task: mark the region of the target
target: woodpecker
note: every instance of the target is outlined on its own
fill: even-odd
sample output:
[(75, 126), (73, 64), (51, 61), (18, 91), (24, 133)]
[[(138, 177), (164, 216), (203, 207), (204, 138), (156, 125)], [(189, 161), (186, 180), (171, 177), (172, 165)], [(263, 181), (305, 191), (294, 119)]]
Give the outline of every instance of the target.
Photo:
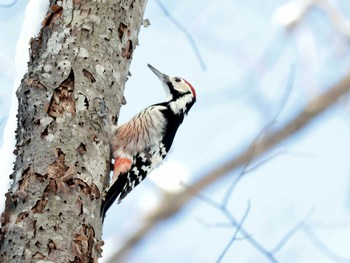
[(148, 66), (160, 80), (164, 88), (167, 95), (165, 102), (152, 105), (146, 108), (136, 115), (129, 121), (113, 129), (111, 139), (111, 147), (114, 160), (114, 173), (110, 184), (102, 201), (101, 213), (103, 220), (107, 211), (116, 199), (119, 204), (126, 195), (144, 179), (166, 156), (169, 151), (174, 139), (176, 133), (180, 125), (191, 108), (196, 101), (196, 93), (192, 85), (184, 79), (179, 77), (170, 77), (148, 64)]

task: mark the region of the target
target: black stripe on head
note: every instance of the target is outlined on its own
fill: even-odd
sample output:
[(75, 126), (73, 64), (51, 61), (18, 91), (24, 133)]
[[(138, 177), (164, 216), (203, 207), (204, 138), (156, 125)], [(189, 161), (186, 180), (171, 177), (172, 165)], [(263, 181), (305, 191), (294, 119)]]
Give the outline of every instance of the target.
[(174, 88), (174, 86), (171, 81), (167, 81), (166, 83), (169, 89), (170, 93), (172, 96), (172, 100), (175, 100), (179, 98), (188, 94), (191, 94), (191, 92), (188, 92), (182, 93), (178, 91)]
[(167, 81), (166, 83), (169, 88), (169, 90), (173, 90), (174, 88), (174, 87), (171, 81)]
[(172, 100), (175, 100), (180, 97), (181, 93), (174, 89), (174, 86), (171, 81), (167, 81), (166, 83), (169, 89), (169, 91), (172, 96)]
[(186, 104), (186, 109), (185, 114), (188, 114), (189, 111), (196, 101), (195, 97), (192, 101)]

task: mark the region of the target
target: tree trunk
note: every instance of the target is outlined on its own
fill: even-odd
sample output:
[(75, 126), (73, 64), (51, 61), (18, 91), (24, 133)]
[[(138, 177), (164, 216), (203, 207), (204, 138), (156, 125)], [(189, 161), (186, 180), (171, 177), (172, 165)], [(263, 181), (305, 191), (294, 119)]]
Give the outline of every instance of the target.
[(104, 99), (111, 121), (116, 121), (123, 98), (123, 92), (133, 51), (137, 44), (137, 38), (147, 0), (105, 1), (70, 0), (52, 1), (39, 36), (31, 40), (30, 60), (28, 70), (17, 92), (19, 103), (15, 171), (11, 176), (13, 182), (6, 196), (5, 210), (2, 214), (2, 224), (0, 246), (0, 262), (34, 262), (42, 260), (46, 262), (96, 262), (101, 253), (102, 239), (102, 224), (100, 216), (101, 195), (109, 180), (110, 162), (110, 151), (108, 137), (104, 124), (96, 115), (96, 98)]

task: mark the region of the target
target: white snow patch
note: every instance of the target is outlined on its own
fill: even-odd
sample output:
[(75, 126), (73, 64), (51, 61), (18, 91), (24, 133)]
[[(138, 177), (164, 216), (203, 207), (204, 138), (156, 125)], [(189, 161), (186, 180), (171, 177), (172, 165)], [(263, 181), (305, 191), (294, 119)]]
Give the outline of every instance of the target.
[(287, 28), (292, 26), (296, 23), (302, 18), (309, 8), (314, 2), (314, 0), (292, 0), (280, 6), (276, 11), (273, 16), (274, 20), (278, 23)]
[(184, 163), (177, 161), (172, 160), (170, 161), (164, 161), (162, 165), (161, 165), (150, 173), (149, 177), (158, 187), (167, 192), (173, 193), (177, 193), (183, 190), (184, 188), (183, 184), (187, 182), (190, 177), (190, 170)]

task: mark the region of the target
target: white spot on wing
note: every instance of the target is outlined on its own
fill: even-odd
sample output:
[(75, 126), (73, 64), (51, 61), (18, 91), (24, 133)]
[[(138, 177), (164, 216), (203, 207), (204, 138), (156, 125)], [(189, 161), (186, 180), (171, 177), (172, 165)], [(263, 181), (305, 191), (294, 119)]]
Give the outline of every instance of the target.
[(132, 170), (137, 177), (139, 174), (139, 169), (138, 171), (137, 167), (134, 167)]

